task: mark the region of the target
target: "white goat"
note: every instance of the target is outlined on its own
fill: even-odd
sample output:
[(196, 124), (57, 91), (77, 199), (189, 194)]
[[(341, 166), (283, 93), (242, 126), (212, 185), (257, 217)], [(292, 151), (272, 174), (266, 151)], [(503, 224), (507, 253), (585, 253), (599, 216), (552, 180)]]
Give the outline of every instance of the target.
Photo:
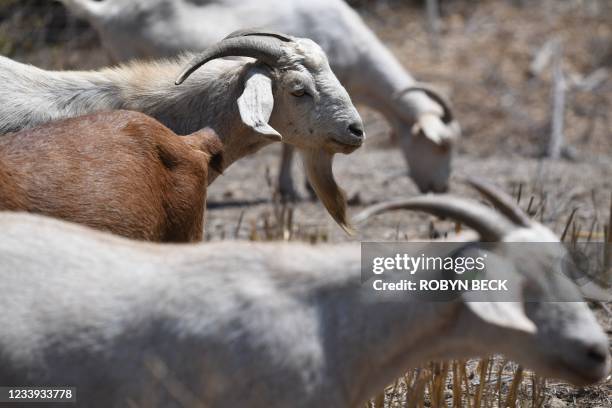
[[(392, 126), (410, 170), (410, 175), (421, 191), (443, 192), (447, 189), (453, 148), (460, 132), (445, 102), (433, 92), (422, 92), (422, 88), (413, 86), (416, 82), (358, 15), (342, 0), (103, 0), (60, 0), (77, 15), (89, 21), (98, 32), (105, 47), (119, 60), (176, 55), (184, 50), (203, 50), (221, 38), (228, 32), (246, 27), (265, 27), (312, 39), (320, 44), (327, 54), (333, 70), (356, 103), (366, 105), (382, 113)], [(296, 196), (290, 172), (292, 152), (289, 146), (284, 146), (279, 183), (281, 192), (288, 196)]]
[[(348, 228), (345, 197), (332, 176), (332, 157), (336, 152), (350, 153), (361, 145), (365, 136), (361, 119), (347, 93), (331, 70), (324, 52), (312, 40), (290, 37), (277, 33), (242, 31), (232, 34), (188, 62), (184, 57), (176, 61), (140, 62), (116, 68), (87, 72), (50, 72), (0, 57), (0, 82), (4, 83), (0, 97), (0, 134), (31, 127), (48, 121), (111, 109), (123, 109), (139, 111), (154, 117), (178, 134), (189, 134), (208, 126), (218, 134), (224, 145), (224, 162), (226, 166), (274, 141), (282, 140), (299, 148), (303, 155), (308, 176), (317, 194), (334, 219), (344, 228)], [(247, 60), (216, 60), (228, 56), (243, 56), (256, 58), (258, 62)], [(214, 169), (209, 170), (209, 184), (219, 173)], [(185, 85), (177, 86), (173, 83), (182, 69), (178, 84), (189, 78)]]
[[(356, 407), (409, 368), (433, 359), (463, 358), (500, 352), (543, 375), (561, 378), (577, 384), (588, 384), (604, 378), (610, 369), (608, 339), (584, 302), (551, 302), (559, 285), (578, 294), (576, 287), (550, 261), (566, 251), (560, 244), (548, 246), (550, 253), (534, 248), (527, 263), (515, 254), (502, 259), (506, 278), (522, 282), (538, 297), (539, 302), (469, 302), (465, 294), (453, 301), (408, 303), (366, 295), (360, 283), (360, 246), (355, 243), (321, 246), (293, 243), (221, 242), (195, 245), (167, 246), (134, 242), (60, 221), (22, 214), (0, 212), (0, 384), (7, 386), (48, 385), (76, 385), (78, 402), (89, 407), (153, 406), (252, 407)], [(515, 208), (502, 208), (506, 216), (480, 204), (456, 198), (429, 196), (405, 200), (400, 206), (447, 215), (473, 227), (491, 241), (558, 242), (553, 232), (527, 218)], [(457, 256), (479, 244), (472, 243), (456, 251)], [(513, 215), (522, 214), (519, 224)]]

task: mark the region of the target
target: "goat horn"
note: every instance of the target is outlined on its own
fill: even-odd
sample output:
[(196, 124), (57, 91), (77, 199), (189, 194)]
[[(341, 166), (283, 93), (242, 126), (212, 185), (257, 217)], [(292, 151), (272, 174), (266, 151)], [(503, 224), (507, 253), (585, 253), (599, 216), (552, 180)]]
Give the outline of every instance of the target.
[(251, 57), (259, 60), (270, 66), (275, 66), (280, 58), (285, 54), (279, 44), (259, 38), (243, 37), (226, 38), (195, 57), (180, 74), (175, 82), (176, 86), (180, 84), (202, 65), (214, 59), (230, 56), (242, 56)]
[(443, 111), (442, 121), (447, 124), (452, 122), (454, 120), (454, 116), (453, 116), (450, 102), (431, 86), (426, 84), (420, 83), (407, 87), (393, 95), (396, 100), (403, 95), (410, 92), (423, 92), (429, 97), (438, 103), (442, 107)]
[(519, 226), (527, 227), (532, 224), (529, 218), (517, 204), (515, 204), (513, 199), (501, 190), (492, 184), (482, 179), (471, 177), (466, 181), (473, 187), (497, 208), (501, 212), (513, 222)]
[(420, 210), (441, 217), (448, 217), (454, 220), (464, 223), (477, 231), (485, 242), (497, 242), (515, 227), (507, 219), (492, 209), (481, 205), (475, 202), (448, 195), (430, 195), (404, 199), (399, 199), (374, 205), (364, 210), (352, 219), (357, 223), (361, 223), (373, 216), (385, 212), (402, 209)]
[(223, 39), (228, 39), (233, 38), (249, 36), (272, 37), (285, 42), (294, 42), (293, 38), (285, 34), (276, 31), (268, 30), (262, 31), (264, 30), (250, 29), (245, 29), (241, 30), (238, 30), (231, 33)]

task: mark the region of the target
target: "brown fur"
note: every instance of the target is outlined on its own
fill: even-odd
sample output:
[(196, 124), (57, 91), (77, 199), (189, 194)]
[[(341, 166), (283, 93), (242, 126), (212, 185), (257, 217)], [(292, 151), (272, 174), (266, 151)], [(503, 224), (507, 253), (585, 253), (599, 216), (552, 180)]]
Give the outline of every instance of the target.
[(221, 170), (221, 142), (212, 130), (206, 129), (187, 136), (179, 136), (154, 119), (140, 113), (129, 111), (113, 111), (100, 113), (58, 121), (28, 130), (6, 135), (0, 138), (0, 210), (16, 210), (32, 212), (60, 218), (135, 239), (165, 242), (192, 242), (202, 240), (208, 172), (208, 166)]

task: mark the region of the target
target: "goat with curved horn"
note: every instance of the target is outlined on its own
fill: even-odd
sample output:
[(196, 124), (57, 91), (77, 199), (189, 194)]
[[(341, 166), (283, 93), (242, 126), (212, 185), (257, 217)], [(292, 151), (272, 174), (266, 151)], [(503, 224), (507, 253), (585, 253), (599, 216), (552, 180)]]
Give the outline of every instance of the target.
[[(126, 406), (172, 406), (276, 408), (339, 407), (363, 406), (373, 394), (408, 370), (434, 360), (463, 359), (500, 353), (543, 376), (565, 380), (582, 386), (606, 379), (611, 367), (608, 337), (585, 302), (549, 301), (557, 297), (559, 289), (580, 301), (579, 289), (564, 274), (564, 265), (553, 260), (570, 256), (551, 230), (536, 222), (519, 238), (530, 251), (490, 251), (491, 246), (470, 241), (442, 253), (427, 244), (410, 256), (483, 256), (488, 258), (481, 276), (488, 280), (503, 277), (530, 290), (517, 292), (515, 301), (502, 302), (486, 290), (477, 302), (468, 290), (451, 300), (423, 303), (419, 294), (409, 290), (401, 294), (401, 301), (390, 301), (389, 295), (365, 287), (360, 243), (316, 245), (300, 242), (255, 242), (225, 241), (186, 245), (158, 245), (130, 241), (57, 220), (25, 213), (0, 213), (0, 384), (25, 387), (67, 383), (78, 389), (80, 403), (90, 408)], [(477, 202), (456, 202), (456, 213), (469, 211), (487, 217), (496, 210)], [(449, 207), (438, 196), (413, 199), (414, 208)], [(179, 384), (187, 397), (179, 400), (170, 384)], [(503, 242), (514, 242), (511, 236), (503, 235)], [(530, 243), (548, 241), (549, 245), (535, 246)]]
[[(138, 62), (113, 68), (87, 72), (52, 72), (25, 65), (0, 56), (0, 76), (8, 78), (0, 96), (0, 135), (33, 127), (50, 121), (119, 108), (148, 114), (179, 135), (193, 133), (205, 127), (214, 129), (222, 143), (224, 153), (223, 170), (242, 157), (252, 154), (271, 143), (281, 141), (294, 147), (309, 158), (306, 172), (316, 185), (318, 197), (341, 227), (347, 229), (346, 199), (331, 172), (333, 156), (338, 153), (349, 154), (361, 146), (365, 138), (363, 123), (349, 95), (332, 70), (326, 55), (319, 45), (311, 40), (263, 30), (243, 30), (234, 33), (203, 53), (196, 56), (155, 62)], [(205, 73), (193, 77), (181, 86), (168, 86), (174, 82), (179, 84), (205, 63), (225, 56), (241, 56), (255, 58), (259, 64), (247, 58), (214, 61), (201, 68)], [(220, 174), (217, 169), (209, 168), (209, 184)], [(31, 103), (42, 98), (44, 103)]]
[[(212, 46), (232, 31), (244, 28), (245, 22), (251, 29), (235, 32), (231, 37), (248, 34), (254, 38), (270, 37), (282, 41), (293, 38), (309, 38), (320, 44), (328, 55), (330, 65), (355, 102), (378, 111), (388, 122), (410, 171), (406, 173), (416, 184), (421, 192), (447, 192), (452, 168), (452, 161), (461, 133), (458, 121), (448, 121), (450, 109), (447, 102), (436, 92), (415, 82), (413, 77), (349, 4), (343, 0), (240, 0), (105, 0), (101, 2), (92, 0), (59, 0), (71, 11), (87, 19), (99, 34), (105, 47), (117, 61), (173, 56), (187, 49), (201, 52)], [(282, 174), (279, 178), (279, 190), (284, 199), (298, 198), (291, 173), (294, 151), (287, 143), (283, 148)], [(148, 24), (141, 24), (143, 14), (149, 15)], [(96, 10), (82, 14), (83, 8)]]

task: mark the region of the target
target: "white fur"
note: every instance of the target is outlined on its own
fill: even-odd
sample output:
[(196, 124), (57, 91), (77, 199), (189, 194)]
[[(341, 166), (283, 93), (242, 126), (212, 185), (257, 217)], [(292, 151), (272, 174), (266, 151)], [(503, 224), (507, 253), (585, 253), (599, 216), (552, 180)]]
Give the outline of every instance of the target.
[[(194, 245), (166, 246), (134, 242), (59, 221), (26, 214), (0, 213), (0, 385), (76, 385), (80, 404), (92, 407), (142, 406), (269, 407), (356, 407), (409, 368), (433, 359), (464, 358), (500, 352), (543, 375), (562, 378), (581, 385), (604, 378), (610, 367), (609, 357), (593, 360), (591, 350), (607, 354), (608, 340), (585, 303), (470, 303), (458, 298), (456, 302), (408, 303), (365, 296), (360, 281), (360, 246), (356, 243), (320, 246), (297, 243), (220, 242)], [(511, 254), (502, 259), (507, 274), (523, 280), (546, 300), (552, 296), (562, 274), (547, 270), (526, 270)], [(538, 228), (533, 229), (533, 238), (538, 239)]]

